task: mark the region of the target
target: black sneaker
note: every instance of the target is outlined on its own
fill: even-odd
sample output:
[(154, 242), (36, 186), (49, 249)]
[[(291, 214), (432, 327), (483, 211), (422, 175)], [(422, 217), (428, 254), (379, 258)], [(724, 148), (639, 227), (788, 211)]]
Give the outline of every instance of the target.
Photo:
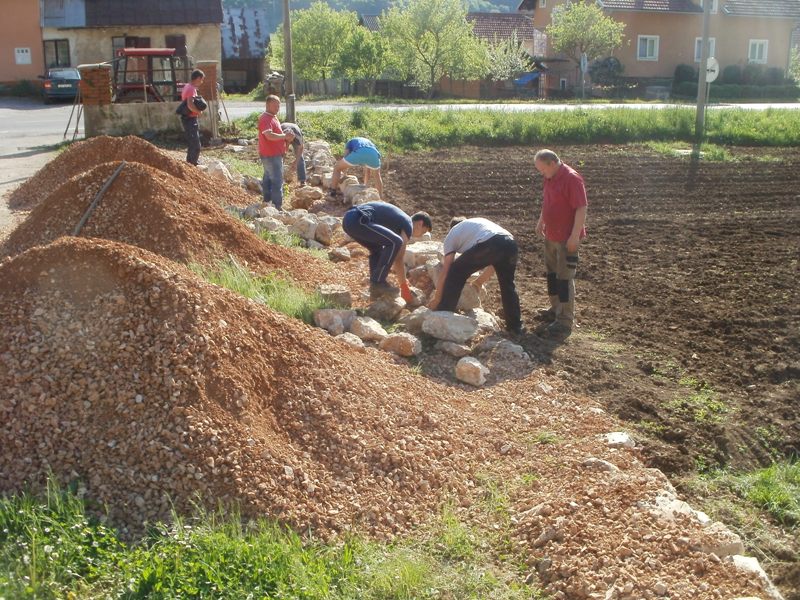
[(380, 282), (376, 283), (374, 282), (370, 284), (369, 292), (370, 294), (370, 299), (376, 299), (384, 297), (398, 297), (400, 292), (399, 288), (392, 286), (385, 282)]

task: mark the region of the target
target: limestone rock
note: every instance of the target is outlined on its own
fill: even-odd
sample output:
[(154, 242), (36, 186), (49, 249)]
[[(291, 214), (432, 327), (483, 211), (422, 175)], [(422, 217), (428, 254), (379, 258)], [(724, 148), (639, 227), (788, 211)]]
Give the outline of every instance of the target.
[(474, 320), (468, 317), (452, 313), (448, 311), (430, 311), (426, 316), (423, 322), (422, 327), (423, 331), (429, 335), (438, 339), (448, 341), (459, 343), (464, 343), (472, 339), (478, 332), (478, 323)]
[(354, 334), (364, 341), (380, 341), (388, 335), (382, 326), (375, 319), (368, 317), (356, 317), (353, 321), (350, 327), (350, 332)]
[(721, 558), (729, 556), (744, 554), (744, 546), (740, 537), (726, 526), (719, 522), (714, 522), (705, 528), (704, 532), (714, 538), (701, 544), (701, 549), (705, 552), (714, 554)]
[(315, 231), (315, 240), (324, 245), (325, 246), (329, 246), (331, 243), (333, 235), (333, 229), (330, 224), (320, 221), (317, 225)]
[(418, 334), (423, 332), (423, 323), (427, 315), (431, 312), (428, 308), (423, 306), (418, 308), (397, 321), (406, 328), (406, 330), (413, 334)]
[(334, 248), (329, 250), (328, 255), (329, 260), (333, 262), (348, 262), (351, 258), (350, 250), (345, 247), (340, 247), (338, 248)]
[(318, 222), (316, 216), (309, 214), (305, 214), (294, 222), (289, 228), (290, 233), (293, 233), (306, 240), (314, 240), (316, 230)]
[(404, 256), (404, 263), (408, 269), (412, 269), (419, 266), (425, 265), (430, 261), (441, 261), (443, 258), (443, 243), (434, 241), (421, 241), (413, 244), (408, 244), (406, 248), (406, 252)]
[(364, 343), (358, 336), (354, 334), (349, 332), (345, 332), (335, 336), (335, 339), (339, 340), (348, 344), (352, 346), (360, 348), (364, 348)]
[(481, 294), (477, 288), (469, 283), (468, 283), (463, 287), (457, 306), (457, 310), (466, 311), (473, 309), (477, 309), (482, 307)]
[(465, 311), (465, 316), (477, 322), (478, 329), (478, 333), (490, 333), (498, 331), (501, 329), (500, 325), (496, 317), (492, 314), (480, 308), (475, 308)]
[(233, 184), (234, 179), (224, 162), (216, 159), (208, 159), (206, 163), (207, 167), (207, 173), (213, 177)]
[(629, 434), (625, 432), (612, 432), (603, 435), (609, 447), (614, 448), (627, 448), (631, 449), (635, 447), (635, 442)]
[(448, 341), (438, 341), (435, 345), (436, 350), (457, 358), (461, 358), (469, 355), (471, 351), (469, 346)]
[(338, 335), (349, 330), (356, 316), (356, 312), (352, 310), (334, 309), (319, 309), (314, 312), (314, 321), (317, 326), (326, 330), (335, 335)]
[(360, 205), (368, 202), (379, 201), (381, 200), (380, 195), (376, 188), (368, 187), (367, 188), (359, 191), (352, 195), (350, 204), (354, 206)]
[(326, 303), (335, 305), (339, 307), (350, 308), (352, 304), (352, 297), (349, 289), (342, 285), (330, 284), (321, 284), (317, 287), (317, 291)]
[(381, 350), (389, 351), (404, 357), (417, 356), (422, 350), (422, 345), (419, 339), (408, 333), (392, 333), (381, 341), (379, 346)]
[(293, 208), (302, 208), (307, 209), (316, 201), (322, 199), (324, 194), (319, 188), (308, 186), (304, 186), (294, 190), (292, 201)]
[(366, 310), (366, 314), (374, 319), (385, 321), (393, 321), (406, 306), (405, 301), (399, 297), (382, 297), (371, 303)]
[(581, 463), (581, 466), (587, 469), (591, 470), (609, 472), (618, 472), (620, 468), (606, 460), (599, 459), (595, 457), (590, 457)]
[(280, 221), (272, 217), (260, 217), (255, 219), (254, 223), (255, 227), (255, 231), (258, 235), (263, 232), (288, 233), (288, 228)]
[(455, 369), (455, 375), (458, 380), (474, 386), (478, 387), (484, 384), (489, 373), (488, 369), (476, 359), (472, 357), (464, 357), (457, 362)]

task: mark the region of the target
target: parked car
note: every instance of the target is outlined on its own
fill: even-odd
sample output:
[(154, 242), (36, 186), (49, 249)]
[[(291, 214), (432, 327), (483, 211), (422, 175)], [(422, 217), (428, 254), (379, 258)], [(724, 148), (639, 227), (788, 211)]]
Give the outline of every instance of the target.
[(47, 75), (42, 77), (43, 80), (42, 91), (45, 102), (50, 102), (57, 99), (74, 99), (78, 93), (80, 79), (80, 75), (78, 70), (74, 68), (54, 68), (48, 70)]

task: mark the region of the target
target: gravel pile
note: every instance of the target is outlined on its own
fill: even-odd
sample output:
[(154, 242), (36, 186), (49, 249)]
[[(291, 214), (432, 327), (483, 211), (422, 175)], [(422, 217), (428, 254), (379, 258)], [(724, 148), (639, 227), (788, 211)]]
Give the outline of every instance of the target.
[(253, 202), (253, 196), (237, 186), (229, 185), (200, 171), (195, 167), (175, 158), (167, 152), (136, 136), (117, 137), (99, 136), (75, 143), (16, 189), (9, 197), (9, 207), (15, 210), (29, 210), (36, 206), (69, 179), (102, 163), (126, 160), (148, 165), (179, 179), (196, 192), (203, 193), (226, 205), (246, 206)]
[[(206, 190), (159, 169), (137, 162), (126, 163), (119, 175), (107, 190), (81, 231), (80, 236), (109, 239), (140, 247), (181, 263), (197, 262), (208, 264), (231, 255), (254, 271), (264, 273), (280, 270), (290, 273), (295, 281), (310, 288), (321, 282), (351, 284), (341, 269), (325, 261), (311, 261), (307, 252), (266, 242), (254, 234), (240, 221), (230, 216)], [(0, 247), (0, 257), (16, 255), (33, 246), (48, 244), (59, 237), (71, 234), (97, 193), (120, 164), (114, 161), (92, 167), (57, 186), (33, 210)], [(124, 138), (142, 144), (147, 144), (137, 138)]]
[(302, 528), (310, 526), (324, 535), (356, 525), (376, 535), (390, 535), (416, 522), (434, 508), (441, 489), (461, 489), (470, 457), (482, 454), (463, 433), (467, 419), (453, 393), (387, 362), (379, 353), (352, 349), (322, 332), (197, 279), (182, 267), (140, 249), (96, 239), (65, 238), (45, 247), (36, 247), (0, 265), (0, 492), (20, 491), (28, 483), (40, 484), (49, 469), (63, 481), (81, 480), (89, 497), (109, 504), (113, 521), (135, 531), (146, 521), (169, 518), (170, 498), (179, 511), (187, 511), (196, 494), (211, 509), (219, 502), (240, 504), (245, 515), (271, 515)]

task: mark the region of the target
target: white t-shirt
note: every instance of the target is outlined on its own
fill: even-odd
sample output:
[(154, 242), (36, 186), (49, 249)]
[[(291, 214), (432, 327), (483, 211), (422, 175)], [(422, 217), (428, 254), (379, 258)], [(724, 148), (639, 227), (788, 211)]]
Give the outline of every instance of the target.
[(496, 235), (504, 235), (513, 238), (513, 236), (505, 229), (493, 222), (483, 218), (471, 218), (465, 220), (451, 228), (444, 240), (444, 252), (445, 256), (453, 252), (462, 254), (476, 245), (485, 241)]

